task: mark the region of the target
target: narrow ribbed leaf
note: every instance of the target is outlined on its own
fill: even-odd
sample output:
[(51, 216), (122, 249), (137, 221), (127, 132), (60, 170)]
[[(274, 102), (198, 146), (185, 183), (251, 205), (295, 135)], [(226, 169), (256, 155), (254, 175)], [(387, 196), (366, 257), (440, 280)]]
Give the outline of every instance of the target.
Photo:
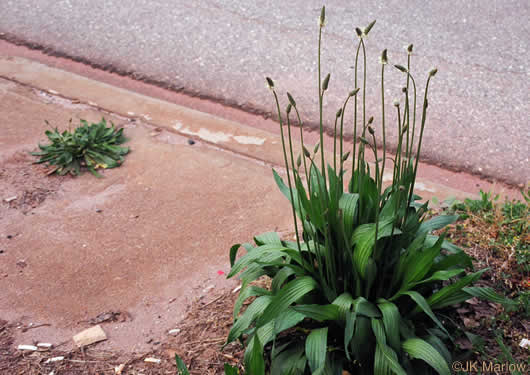
[(246, 300), (251, 297), (258, 296), (271, 295), (271, 292), (269, 290), (252, 285), (251, 286), (247, 286), (243, 285), (241, 289), (237, 299), (234, 305), (233, 316), (234, 319), (237, 319), (241, 308)]
[(442, 356), (435, 348), (425, 341), (421, 339), (417, 338), (412, 338), (403, 342), (402, 346), (403, 350), (409, 354), (413, 358), (422, 360), (429, 364), (433, 368), (437, 371), (439, 375), (451, 375), (451, 372), (446, 362)]
[(328, 328), (326, 327), (324, 328), (316, 329), (311, 332), (308, 336), (306, 340), (305, 346), (306, 356), (308, 360), (311, 371), (314, 373), (318, 370), (324, 367), (325, 362), (326, 358), (327, 346), (327, 340)]
[(177, 367), (177, 375), (190, 375), (190, 374), (186, 366), (180, 357), (176, 354), (175, 355), (175, 359)]
[(430, 233), (435, 230), (441, 229), (448, 225), (454, 223), (458, 219), (458, 215), (439, 215), (421, 223), (420, 227), (416, 235), (421, 235), (425, 233)]
[(374, 374), (389, 374), (388, 369), (391, 369), (395, 373), (399, 375), (406, 375), (406, 373), (400, 365), (395, 351), (386, 345), (386, 337), (382, 322), (378, 319), (372, 319), (371, 322), (372, 330), (376, 339), (376, 354), (374, 360)]
[(285, 285), (281, 290), (274, 298), (270, 304), (258, 320), (257, 325), (258, 326), (264, 325), (276, 317), (285, 310), (292, 304), (308, 293), (315, 289), (318, 285), (314, 279), (308, 276), (306, 276), (293, 280)]
[(230, 273), (226, 276), (229, 278), (235, 275), (241, 271), (245, 267), (257, 260), (264, 262), (272, 261), (286, 255), (282, 252), (290, 249), (276, 245), (263, 245), (256, 248), (252, 251), (246, 254), (237, 260), (232, 267)]
[(461, 289), (479, 279), (480, 275), (489, 269), (484, 269), (477, 272), (467, 275), (456, 282), (445, 287), (440, 290), (427, 299), (427, 303), (428, 302), (432, 309), (438, 309), (454, 304), (462, 302), (470, 298), (465, 295), (470, 296), (465, 292)]
[(462, 273), (466, 271), (463, 269), (453, 269), (455, 270), (439, 271), (435, 272), (431, 277), (415, 283), (412, 285), (418, 285), (431, 282), (434, 281), (445, 281)]
[(237, 254), (238, 251), (241, 246), (241, 244), (234, 244), (230, 249), (229, 256), (230, 262), (230, 266), (233, 267)]
[(449, 334), (446, 329), (433, 312), (427, 300), (419, 293), (415, 291), (408, 291), (401, 294), (406, 295), (411, 297), (417, 304), (415, 311), (421, 310), (430, 317), (437, 326), (449, 336)]
[(513, 306), (517, 305), (517, 302), (509, 299), (500, 295), (496, 293), (494, 289), (490, 287), (466, 287), (462, 290), (474, 297), (478, 297), (478, 298), (501, 304), (505, 306)]
[(324, 305), (313, 304), (311, 305), (301, 305), (293, 306), (292, 309), (300, 313), (309, 318), (320, 322), (328, 320), (339, 320), (340, 316), (340, 311), (338, 306), (332, 304)]
[(338, 306), (340, 315), (339, 319), (344, 321), (346, 320), (346, 316), (350, 311), (352, 305), (353, 305), (354, 301), (352, 297), (349, 293), (344, 293), (340, 295), (331, 303), (334, 305)]
[(261, 296), (252, 302), (245, 311), (235, 322), (232, 328), (229, 333), (227, 340), (227, 343), (229, 343), (240, 337), (240, 336), (260, 314), (262, 314), (270, 304), (274, 297), (268, 296)]
[[(376, 225), (374, 223), (360, 225), (354, 232), (352, 238), (352, 242), (355, 246), (354, 257), (353, 257), (356, 268), (363, 278), (365, 277), (366, 267), (373, 250), (375, 241), (375, 233)], [(379, 222), (378, 235), (378, 239), (389, 236), (392, 234), (396, 235), (402, 233), (397, 229), (393, 228), (393, 218), (388, 218)]]
[(264, 245), (277, 245), (281, 248), (283, 246), (280, 238), (277, 232), (267, 232), (265, 233), (264, 233), (254, 237), (254, 239), (255, 243), (259, 246)]
[(383, 300), (378, 300), (378, 307), (382, 314), (382, 319), (388, 340), (388, 344), (396, 351), (400, 351), (400, 346), (401, 344), (399, 334), (399, 325), (401, 318), (399, 311), (396, 305), (390, 302)]
[(263, 356), (263, 348), (261, 343), (257, 335), (254, 335), (250, 341), (247, 348), (245, 355), (245, 366), (248, 372), (253, 375), (265, 375), (265, 364)]

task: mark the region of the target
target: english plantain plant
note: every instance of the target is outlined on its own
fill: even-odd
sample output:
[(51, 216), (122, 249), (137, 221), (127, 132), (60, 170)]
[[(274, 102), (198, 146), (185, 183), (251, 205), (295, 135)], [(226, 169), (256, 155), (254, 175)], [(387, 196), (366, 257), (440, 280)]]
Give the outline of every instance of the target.
[[(490, 289), (471, 286), (485, 270), (466, 273), (472, 266), (471, 260), (463, 251), (432, 231), (440, 229), (456, 220), (458, 216), (439, 216), (426, 220), (427, 203), (419, 203), (420, 197), (413, 194), (427, 114), (429, 85), (438, 70), (432, 69), (428, 75), (419, 117), (416, 110), (418, 93), (411, 69), (412, 45), (407, 46), (407, 66), (395, 65), (404, 75), (403, 99), (394, 103), (397, 120), (398, 138), (390, 186), (382, 188), (386, 161), (391, 158), (386, 149), (384, 79), (388, 58), (386, 49), (381, 54), (381, 107), (382, 151), (376, 147), (374, 118), (366, 115), (366, 59), (365, 38), (374, 25), (375, 21), (362, 30), (356, 27), (358, 42), (355, 58), (354, 87), (336, 114), (333, 161), (327, 164), (322, 146), (316, 146), (312, 153), (305, 147), (299, 110), (292, 95), (287, 93), (288, 103), (284, 122), (273, 80), (266, 78), (278, 110), (287, 183), (273, 170), (274, 178), (281, 191), (291, 203), (296, 241), (283, 241), (277, 233), (269, 232), (254, 237), (255, 244), (234, 245), (230, 251), (231, 270), (228, 277), (240, 276), (242, 287), (234, 308), (234, 322), (226, 343), (239, 339), (246, 343), (245, 368), (250, 375), (321, 374), (340, 375), (347, 371), (352, 374), (450, 374), (451, 353), (447, 345), (452, 339), (441, 316), (442, 311), (474, 296), (509, 305), (508, 301)], [(324, 7), (319, 18), (318, 72), (320, 127), (320, 145), (323, 145), (323, 99), (329, 87), (330, 75), (321, 80), (320, 47), (325, 19)], [(353, 101), (353, 137), (360, 140), (359, 146), (354, 142), (351, 150), (344, 150), (343, 134), (345, 111)], [(291, 119), (293, 110), (300, 129), (300, 140), (303, 153), (294, 159)], [(262, 276), (270, 278), (270, 287), (264, 289), (250, 283)], [(371, 168), (365, 157), (366, 150), (373, 152), (375, 163)], [(362, 52), (362, 85), (359, 86), (359, 58)], [(241, 315), (244, 302), (251, 297), (255, 298)], [(248, 252), (236, 260), (241, 245)], [(286, 121), (287, 135), (283, 130)]]
[(103, 117), (100, 122), (88, 124), (86, 120), (80, 120), (81, 126), (77, 127), (73, 132), (66, 130), (60, 133), (57, 128), (44, 132), (52, 144), (43, 146), (39, 144), (40, 152), (33, 152), (32, 155), (41, 157), (36, 163), (47, 163), (56, 167), (53, 172), (62, 175), (69, 173), (73, 175), (79, 175), (84, 166), (93, 174), (98, 177), (102, 176), (95, 170), (99, 168), (112, 168), (120, 166), (124, 162), (124, 157), (129, 151), (128, 147), (118, 146), (127, 140), (123, 135), (123, 129), (117, 130), (112, 122), (109, 128), (106, 121)]

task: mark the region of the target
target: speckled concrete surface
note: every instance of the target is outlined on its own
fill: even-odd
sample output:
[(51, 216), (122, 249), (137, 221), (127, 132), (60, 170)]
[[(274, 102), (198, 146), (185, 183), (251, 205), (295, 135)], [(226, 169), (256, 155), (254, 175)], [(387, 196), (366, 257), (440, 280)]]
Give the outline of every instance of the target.
[[(132, 0), (125, 3), (105, 0), (82, 1), (23, 0), (4, 1), (0, 18), (0, 32), (49, 48), (56, 52), (160, 82), (165, 85), (210, 97), (251, 110), (270, 112), (273, 107), (269, 92), (264, 89), (263, 77), (268, 74), (275, 79), (280, 90), (288, 89), (295, 95), (308, 123), (316, 119), (316, 58), (317, 20), (322, 1), (256, 2), (210, 0), (197, 2)], [(528, 85), (529, 71), (524, 59), (528, 56), (530, 7), (527, 2), (486, 0), (433, 2), (392, 0), (385, 2), (365, 1), (358, 7), (345, 0), (327, 1), (327, 24), (324, 35), (323, 62), (325, 72), (332, 72), (331, 86), (326, 102), (330, 107), (327, 119), (334, 114), (345, 94), (353, 88), (352, 64), (355, 26), (363, 26), (373, 19), (379, 20), (368, 39), (369, 80), (373, 85), (368, 92), (367, 102), (370, 114), (378, 115), (377, 61), (380, 51), (388, 47), (391, 62), (405, 62), (402, 46), (410, 42), (415, 44), (414, 70), (420, 83), (432, 65), (440, 69), (431, 90), (428, 127), (432, 128), (425, 138), (424, 156), (434, 162), (518, 183), (526, 183), (530, 175), (529, 159), (530, 142), (528, 116), (530, 105)], [(399, 74), (388, 69), (387, 98), (390, 104), (399, 86)]]

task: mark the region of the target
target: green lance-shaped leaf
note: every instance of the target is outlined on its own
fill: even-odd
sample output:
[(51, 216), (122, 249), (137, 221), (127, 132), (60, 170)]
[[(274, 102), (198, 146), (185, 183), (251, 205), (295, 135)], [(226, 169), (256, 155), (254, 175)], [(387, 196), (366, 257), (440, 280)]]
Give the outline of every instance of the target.
[[(366, 267), (368, 263), (368, 260), (372, 254), (375, 241), (375, 235), (376, 225), (374, 223), (360, 225), (354, 232), (352, 238), (352, 243), (355, 244), (355, 248), (353, 257), (355, 265), (358, 271), (363, 278), (365, 277)], [(379, 222), (378, 239), (379, 239), (389, 236), (393, 233), (395, 235), (401, 232), (397, 229), (393, 228), (393, 218), (385, 218)]]
[(501, 304), (505, 307), (512, 308), (517, 305), (516, 301), (511, 300), (496, 293), (494, 289), (490, 287), (464, 287), (463, 291), (475, 297), (497, 303)]
[(308, 360), (311, 371), (314, 373), (323, 369), (326, 361), (328, 328), (326, 327), (324, 328), (316, 329), (311, 332), (308, 336), (306, 340), (305, 346), (306, 356)]
[(270, 304), (273, 299), (273, 296), (261, 296), (252, 302), (242, 315), (236, 320), (232, 328), (229, 333), (227, 340), (227, 344), (235, 340), (240, 337), (243, 332), (249, 327), (251, 323), (263, 313)]
[(245, 366), (249, 374), (256, 375), (265, 375), (265, 364), (263, 356), (263, 347), (259, 339), (258, 335), (254, 335), (250, 341), (250, 342), (245, 353)]
[(424, 361), (437, 371), (439, 375), (452, 375), (448, 365), (440, 353), (431, 345), (425, 341), (421, 339), (417, 338), (412, 338), (403, 342), (402, 346), (403, 350), (409, 354), (412, 358), (416, 359), (420, 359)]
[(260, 317), (257, 322), (258, 327), (267, 323), (276, 317), (282, 312), (286, 310), (289, 306), (319, 286), (313, 278), (305, 276), (293, 280), (284, 286), (274, 298)]
[(470, 295), (462, 290), (466, 286), (474, 282), (479, 278), (481, 274), (487, 271), (489, 269), (484, 269), (477, 272), (467, 275), (456, 282), (445, 287), (440, 290), (427, 299), (427, 303), (428, 302), (432, 309), (438, 309), (455, 304), (460, 303), (470, 298)]
[(441, 229), (448, 225), (454, 223), (458, 219), (458, 215), (440, 215), (428, 220), (423, 222), (420, 226), (416, 235), (420, 235), (424, 233), (429, 233), (435, 230)]
[(274, 245), (283, 246), (280, 238), (277, 232), (267, 232), (265, 233), (264, 233), (254, 237), (254, 239), (255, 243), (259, 246), (264, 245)]
[(339, 320), (341, 315), (339, 307), (333, 304), (324, 305), (313, 304), (309, 305), (297, 305), (292, 307), (293, 310), (304, 315), (306, 317), (320, 322), (325, 321), (334, 321)]
[(401, 317), (399, 310), (396, 305), (390, 302), (383, 299), (379, 299), (377, 305), (382, 314), (382, 319), (388, 340), (388, 343), (394, 350), (399, 352), (401, 343), (399, 333), (399, 328)]
[(186, 366), (181, 358), (176, 354), (175, 355), (175, 359), (177, 367), (177, 375), (190, 375), (190, 374)]
[[(381, 320), (373, 318), (371, 320), (371, 324), (372, 330), (376, 339), (376, 353), (374, 365), (374, 370), (377, 369), (378, 370), (373, 373), (376, 374), (384, 373), (386, 368), (390, 368), (393, 372), (399, 375), (406, 375), (406, 373), (403, 369), (399, 363), (396, 353), (386, 344), (386, 337), (384, 328)], [(379, 353), (377, 353), (377, 349), (379, 349)]]

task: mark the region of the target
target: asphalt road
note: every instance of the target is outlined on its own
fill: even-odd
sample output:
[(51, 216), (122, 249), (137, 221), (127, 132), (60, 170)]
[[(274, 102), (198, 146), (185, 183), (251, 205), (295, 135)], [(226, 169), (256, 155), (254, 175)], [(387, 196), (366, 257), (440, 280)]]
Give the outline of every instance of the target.
[[(264, 76), (271, 76), (282, 95), (287, 89), (295, 96), (306, 123), (314, 126), (318, 118), (316, 65), (319, 15), (322, 2), (304, 0), (253, 2), (238, 0), (205, 0), (195, 1), (171, 0), (90, 0), (0, 0), (0, 37), (18, 39), (33, 45), (47, 47), (49, 51), (129, 74), (260, 113), (270, 113), (274, 109), (271, 95), (265, 86)], [(352, 68), (356, 42), (354, 27), (366, 25), (375, 18), (377, 23), (367, 39), (368, 59), (367, 115), (374, 115), (378, 126), (380, 122), (379, 54), (387, 47), (390, 63), (406, 63), (405, 44), (414, 43), (413, 72), (420, 87), (424, 85), (428, 70), (435, 65), (439, 70), (430, 88), (429, 114), (422, 155), (424, 159), (456, 169), (461, 169), (523, 185), (530, 180), (529, 71), (528, 67), (530, 3), (526, 1), (500, 0), (426, 1), (419, 0), (378, 2), (373, 0), (353, 3), (346, 0), (326, 1), (327, 24), (324, 30), (322, 58), (323, 74), (331, 72), (330, 88), (325, 99), (327, 127), (349, 90), (354, 88)], [(403, 75), (388, 66), (385, 97), (387, 105), (387, 122), (395, 124), (392, 100), (400, 95)], [(395, 144), (395, 127), (391, 127), (389, 142)]]

